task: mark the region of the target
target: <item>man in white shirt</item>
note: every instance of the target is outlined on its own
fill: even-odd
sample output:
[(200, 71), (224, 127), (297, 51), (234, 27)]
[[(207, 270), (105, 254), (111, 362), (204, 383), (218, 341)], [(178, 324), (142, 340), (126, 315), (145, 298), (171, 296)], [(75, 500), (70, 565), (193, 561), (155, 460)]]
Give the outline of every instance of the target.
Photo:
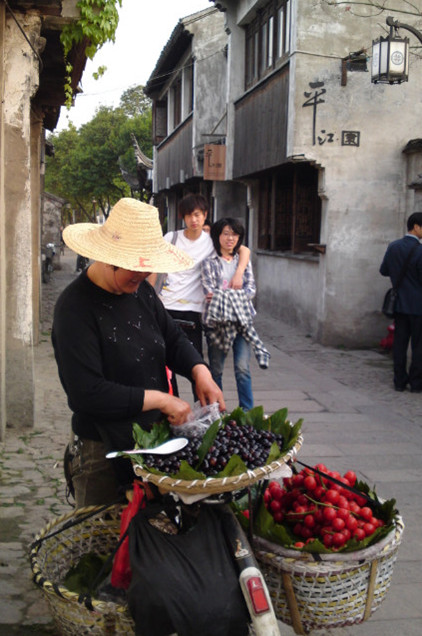
[[(203, 355), (202, 323), (201, 318), (204, 307), (204, 294), (201, 283), (201, 262), (205, 259), (214, 254), (214, 246), (209, 234), (203, 230), (209, 209), (207, 199), (199, 194), (190, 193), (179, 202), (178, 211), (180, 217), (184, 220), (185, 228), (175, 232), (169, 232), (164, 236), (165, 240), (184, 250), (195, 262), (194, 266), (190, 269), (180, 273), (167, 275), (159, 295), (164, 305), (174, 319), (185, 322), (180, 323), (185, 329), (186, 334), (199, 353)], [(241, 289), (243, 284), (243, 275), (249, 260), (250, 251), (248, 247), (242, 246), (239, 252), (239, 264), (231, 283), (232, 288)], [(155, 278), (150, 277), (151, 284), (155, 284)]]

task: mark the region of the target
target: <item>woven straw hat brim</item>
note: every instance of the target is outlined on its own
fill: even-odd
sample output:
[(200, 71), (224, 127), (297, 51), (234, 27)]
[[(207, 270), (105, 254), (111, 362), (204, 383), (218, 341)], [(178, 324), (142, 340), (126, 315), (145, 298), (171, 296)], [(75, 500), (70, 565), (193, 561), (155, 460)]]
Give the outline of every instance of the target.
[(96, 261), (123, 268), (131, 271), (161, 273), (171, 273), (189, 269), (194, 266), (194, 261), (182, 250), (164, 240), (159, 220), (157, 209), (152, 206), (132, 199), (126, 198), (116, 203), (104, 225), (100, 225), (92, 223), (80, 223), (66, 227), (63, 232), (63, 239), (67, 246), (78, 254)]

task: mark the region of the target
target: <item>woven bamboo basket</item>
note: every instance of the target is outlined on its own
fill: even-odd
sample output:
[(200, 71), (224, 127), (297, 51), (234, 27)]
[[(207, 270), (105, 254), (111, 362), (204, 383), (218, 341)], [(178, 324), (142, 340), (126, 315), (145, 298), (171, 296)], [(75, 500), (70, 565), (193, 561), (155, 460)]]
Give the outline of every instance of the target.
[[(32, 544), (30, 558), (34, 581), (44, 592), (55, 623), (60, 635), (82, 636), (89, 635), (135, 635), (134, 624), (127, 606), (112, 602), (101, 601), (86, 596), (82, 598), (76, 593), (70, 591), (61, 584), (68, 570), (79, 563), (82, 556), (89, 553), (101, 555), (110, 555), (117, 544), (120, 531), (120, 517), (122, 506), (112, 506), (105, 509), (101, 507), (89, 507), (80, 509), (62, 516), (49, 523), (37, 536)], [(71, 526), (69, 524), (79, 519), (81, 523)], [(89, 513), (96, 513), (91, 517), (84, 519)]]
[(276, 471), (284, 467), (290, 460), (294, 459), (301, 447), (303, 442), (303, 437), (299, 436), (295, 445), (284, 455), (277, 460), (271, 463), (232, 477), (218, 478), (211, 477), (200, 480), (200, 479), (189, 481), (163, 475), (158, 475), (150, 472), (139, 464), (133, 464), (135, 474), (140, 477), (145, 481), (152, 482), (164, 492), (175, 492), (182, 495), (210, 495), (242, 489), (262, 479), (267, 479)]
[(316, 629), (325, 629), (349, 625), (367, 620), (380, 605), (388, 590), (404, 527), (401, 517), (397, 516), (395, 520), (395, 528), (381, 541), (365, 549), (351, 553), (319, 554), (320, 560), (314, 560), (313, 554), (284, 549), (257, 536), (254, 540), (254, 552), (267, 583), (277, 618), (284, 623), (292, 625), (296, 634), (307, 634)]

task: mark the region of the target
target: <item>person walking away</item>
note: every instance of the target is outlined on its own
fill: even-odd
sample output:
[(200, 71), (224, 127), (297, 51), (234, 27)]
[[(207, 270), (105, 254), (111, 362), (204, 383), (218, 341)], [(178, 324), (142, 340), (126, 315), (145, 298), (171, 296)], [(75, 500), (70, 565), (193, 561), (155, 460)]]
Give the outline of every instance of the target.
[[(205, 197), (199, 194), (189, 193), (179, 201), (178, 214), (184, 220), (185, 228), (174, 232), (165, 233), (164, 239), (180, 248), (192, 258), (194, 265), (190, 269), (177, 272), (167, 273), (162, 289), (156, 291), (172, 318), (185, 323), (186, 335), (199, 353), (203, 356), (203, 333), (201, 317), (204, 309), (204, 295), (201, 283), (201, 262), (214, 253), (214, 246), (209, 234), (204, 228), (209, 210), (208, 203)], [(241, 289), (243, 274), (248, 263), (250, 254), (250, 249), (242, 245), (238, 266), (231, 282), (231, 287), (235, 289)], [(177, 383), (174, 376), (173, 368), (173, 390), (177, 396)], [(153, 276), (149, 280), (154, 285), (157, 277)], [(197, 396), (193, 390), (195, 401)]]
[(218, 386), (222, 389), (222, 378), (225, 361), (229, 351), (233, 349), (234, 368), (239, 402), (239, 406), (245, 410), (253, 408), (253, 397), (250, 367), (251, 343), (260, 366), (267, 369), (270, 356), (258, 336), (253, 326), (253, 319), (256, 314), (252, 301), (256, 292), (256, 287), (251, 263), (249, 262), (243, 276), (242, 289), (234, 289), (229, 285), (238, 266), (239, 252), (244, 236), (244, 229), (241, 223), (232, 218), (222, 218), (211, 227), (211, 236), (216, 253), (202, 262), (201, 269), (201, 279), (206, 301), (203, 319), (208, 347), (208, 355), (212, 375)]
[[(407, 233), (403, 238), (396, 240), (389, 244), (380, 267), (380, 273), (384, 276), (389, 276), (394, 287), (406, 260), (410, 257), (404, 276), (397, 290), (397, 300), (394, 320), (395, 326), (393, 348), (394, 387), (396, 391), (404, 391), (409, 383), (411, 393), (422, 393), (422, 247), (419, 242), (422, 237), (422, 212), (415, 212), (407, 219)], [(407, 352), (410, 340), (411, 346), (411, 363), (407, 371)]]
[(174, 427), (183, 424), (191, 411), (190, 404), (170, 394), (165, 366), (170, 366), (193, 382), (201, 405), (218, 402), (221, 409), (225, 409), (224, 399), (205, 362), (159, 301), (154, 290), (146, 280), (151, 272), (187, 270), (194, 264), (189, 256), (163, 239), (158, 212), (154, 206), (129, 198), (123, 198), (115, 204), (104, 224), (80, 223), (69, 226), (63, 232), (64, 241), (70, 249), (94, 261), (62, 292), (55, 306), (52, 334), (52, 341), (60, 378), (72, 413), (72, 429), (75, 436), (75, 455), (72, 463), (73, 481), (75, 488), (76, 507), (107, 504), (117, 501), (133, 483), (134, 474), (130, 460), (122, 458), (110, 460), (105, 458), (107, 451), (133, 449), (133, 423), (137, 423), (146, 430), (165, 416)]

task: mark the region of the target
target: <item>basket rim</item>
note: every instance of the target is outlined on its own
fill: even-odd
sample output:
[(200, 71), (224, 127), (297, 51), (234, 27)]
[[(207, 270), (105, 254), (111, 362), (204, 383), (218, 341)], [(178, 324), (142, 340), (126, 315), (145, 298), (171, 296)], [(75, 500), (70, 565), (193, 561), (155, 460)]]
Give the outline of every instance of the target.
[(257, 468), (253, 470), (249, 470), (239, 475), (221, 478), (209, 477), (205, 479), (187, 480), (177, 479), (164, 475), (157, 475), (148, 471), (138, 464), (133, 465), (135, 474), (165, 490), (187, 495), (202, 494), (214, 494), (236, 490), (239, 490), (260, 480), (267, 478), (270, 474), (286, 465), (299, 451), (303, 443), (303, 435), (300, 434), (294, 446), (286, 452), (283, 456), (271, 463)]
[[(36, 585), (48, 594), (52, 594), (62, 599), (71, 602), (75, 602), (87, 608), (101, 613), (120, 612), (126, 612), (126, 606), (110, 601), (104, 601), (96, 599), (87, 594), (80, 594), (69, 590), (63, 585), (59, 583), (55, 583), (45, 578), (38, 563), (38, 553), (42, 545), (42, 540), (60, 525), (68, 521), (73, 517), (85, 515), (98, 509), (99, 512), (108, 513), (113, 508), (117, 511), (125, 506), (125, 504), (113, 504), (104, 509), (104, 506), (88, 506), (77, 509), (64, 514), (50, 521), (35, 537), (31, 544), (30, 551), (30, 563), (33, 574), (33, 580)], [(94, 515), (85, 521), (97, 518)], [(116, 538), (118, 540), (119, 533), (117, 531)], [(63, 532), (67, 529), (63, 527)]]
[[(318, 553), (318, 560), (316, 560), (311, 552), (303, 552), (286, 548), (279, 544), (273, 543), (255, 534), (254, 539), (255, 549), (260, 552), (268, 555), (271, 552), (274, 556), (289, 560), (294, 560), (310, 566), (317, 565), (322, 562), (349, 563), (351, 564), (358, 561), (361, 564), (366, 561), (370, 561), (390, 553), (400, 545), (404, 529), (404, 523), (400, 514), (394, 517), (395, 526), (388, 534), (379, 541), (368, 547), (363, 549), (351, 552), (322, 553)], [(378, 549), (376, 553), (374, 549)]]

